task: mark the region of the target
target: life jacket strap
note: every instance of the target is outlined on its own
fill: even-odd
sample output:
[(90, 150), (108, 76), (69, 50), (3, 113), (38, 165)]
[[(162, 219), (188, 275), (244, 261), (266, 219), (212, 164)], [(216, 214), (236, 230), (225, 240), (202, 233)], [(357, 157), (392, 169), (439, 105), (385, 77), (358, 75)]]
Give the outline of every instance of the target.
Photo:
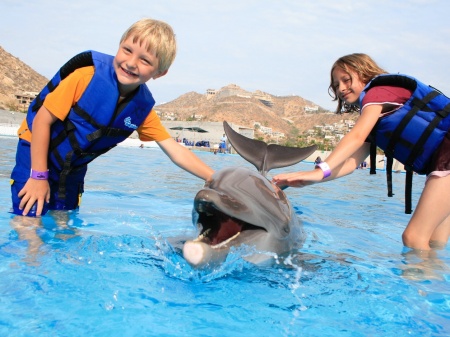
[(94, 118), (76, 103), (73, 107), (73, 111), (79, 116), (85, 120), (90, 124), (94, 126), (95, 128), (99, 129), (105, 126), (102, 126), (104, 125), (98, 123)]
[(42, 92), (47, 91), (47, 94), (53, 92), (57, 85), (55, 85), (52, 81), (57, 79), (58, 83), (64, 79), (78, 68), (95, 65), (92, 57), (92, 52), (88, 51), (79, 54), (73, 57), (62, 66), (55, 77), (47, 83), (46, 87), (41, 92), (35, 99), (32, 109), (33, 113), (34, 112), (38, 111), (42, 105), (44, 101), (42, 98)]
[(393, 157), (387, 156), (386, 157), (386, 174), (388, 193), (388, 197), (392, 197), (394, 195), (393, 192), (392, 173), (393, 161)]
[(60, 68), (59, 73), (61, 80), (61, 81), (67, 77), (69, 75), (75, 70), (79, 68), (90, 66), (93, 66), (94, 64), (91, 51), (87, 51), (78, 54), (73, 57), (68, 61)]
[(73, 107), (73, 111), (92, 125), (98, 129), (85, 137), (90, 143), (104, 136), (109, 137), (116, 137), (120, 136), (127, 137), (131, 134), (129, 131), (110, 127), (99, 124), (95, 119), (77, 104)]
[(66, 194), (66, 187), (67, 177), (71, 170), (71, 166), (70, 166), (73, 153), (73, 151), (69, 151), (66, 155), (64, 166), (60, 174), (59, 184), (58, 189), (58, 199), (63, 200), (65, 200)]
[[(44, 100), (41, 95), (41, 92), (35, 99), (35, 101), (32, 107), (32, 112), (36, 112), (40, 109), (43, 104)], [(46, 88), (48, 91), (48, 93), (52, 92), (56, 87), (53, 83), (51, 79), (47, 84), (46, 87)]]
[(376, 174), (376, 156), (377, 146), (375, 142), (376, 141), (371, 141), (370, 144), (370, 174)]
[[(435, 116), (423, 132), (415, 145), (412, 150), (408, 158), (405, 163), (405, 168), (408, 170), (413, 171), (413, 164), (416, 157), (423, 151), (423, 147), (431, 134), (435, 129), (444, 117), (445, 119), (450, 112), (450, 104), (443, 109), (438, 112), (437, 111)], [(448, 111), (444, 111), (446, 107)]]
[(104, 137), (118, 137), (122, 136), (127, 137), (131, 134), (128, 131), (116, 128), (101, 128), (94, 132), (88, 135), (87, 134), (87, 139), (91, 142), (99, 138)]
[(413, 171), (411, 170), (406, 169), (405, 191), (405, 213), (407, 214), (411, 214), (412, 212), (412, 187)]
[(404, 130), (415, 115), (421, 110), (433, 99), (440, 94), (436, 91), (433, 91), (428, 94), (421, 100), (417, 98), (413, 99), (413, 106), (409, 112), (405, 116), (401, 121), (395, 130), (393, 131), (392, 136), (386, 148), (385, 152), (387, 156), (394, 157), (394, 152), (395, 144), (397, 144)]

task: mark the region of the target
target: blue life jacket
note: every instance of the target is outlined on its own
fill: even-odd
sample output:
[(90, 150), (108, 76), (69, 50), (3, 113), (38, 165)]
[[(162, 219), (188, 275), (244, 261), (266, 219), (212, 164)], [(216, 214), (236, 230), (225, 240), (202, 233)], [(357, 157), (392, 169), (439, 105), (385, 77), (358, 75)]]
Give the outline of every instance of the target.
[(78, 68), (89, 66), (94, 66), (95, 70), (93, 77), (79, 100), (71, 109), (66, 119), (62, 121), (58, 120), (51, 126), (51, 136), (49, 152), (49, 166), (51, 177), (59, 173), (60, 185), (60, 197), (63, 198), (65, 178), (71, 171), (85, 169), (87, 164), (100, 155), (108, 151), (131, 135), (144, 121), (151, 111), (155, 103), (152, 95), (146, 85), (141, 85), (118, 105), (119, 96), (118, 82), (113, 65), (113, 56), (108, 55), (93, 51), (87, 51), (75, 56), (64, 65), (31, 104), (28, 110), (27, 119), (28, 127), (32, 133), (32, 124), (37, 112), (42, 105), (46, 96), (56, 88), (62, 80)]
[(411, 201), (412, 187), (412, 173), (427, 174), (433, 155), (440, 145), (450, 128), (450, 99), (436, 89), (423, 83), (412, 77), (404, 75), (383, 74), (376, 77), (366, 85), (359, 99), (360, 106), (367, 91), (374, 86), (393, 86), (400, 87), (410, 90), (412, 94), (402, 107), (391, 114), (379, 119), (371, 134), (371, 174), (375, 173), (374, 166), (375, 168), (376, 145), (384, 150), (387, 160), (386, 168), (388, 189), (388, 196), (392, 198), (392, 164), (394, 158), (404, 164), (406, 172), (405, 203), (405, 213), (412, 213)]
[(392, 157), (404, 164), (406, 169), (421, 174), (427, 173), (427, 169), (433, 155), (443, 140), (450, 127), (450, 99), (437, 90), (411, 77), (404, 75), (383, 74), (376, 77), (365, 87), (359, 99), (360, 105), (367, 91), (374, 86), (395, 86), (405, 88), (411, 91), (412, 95), (402, 107), (391, 114), (380, 118), (374, 129), (375, 141), (377, 146), (383, 150), (388, 157)]

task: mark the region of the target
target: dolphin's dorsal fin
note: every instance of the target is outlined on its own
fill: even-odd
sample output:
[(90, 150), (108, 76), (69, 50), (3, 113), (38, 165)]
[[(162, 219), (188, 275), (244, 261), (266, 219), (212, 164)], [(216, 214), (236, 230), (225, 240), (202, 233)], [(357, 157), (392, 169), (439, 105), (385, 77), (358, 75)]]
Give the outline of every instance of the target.
[(296, 164), (309, 156), (316, 150), (317, 146), (313, 145), (308, 147), (302, 148), (289, 147), (272, 144), (267, 145), (265, 142), (248, 138), (238, 133), (232, 129), (225, 120), (223, 124), (228, 140), (239, 155), (255, 166), (258, 171), (265, 176), (271, 169), (284, 167)]

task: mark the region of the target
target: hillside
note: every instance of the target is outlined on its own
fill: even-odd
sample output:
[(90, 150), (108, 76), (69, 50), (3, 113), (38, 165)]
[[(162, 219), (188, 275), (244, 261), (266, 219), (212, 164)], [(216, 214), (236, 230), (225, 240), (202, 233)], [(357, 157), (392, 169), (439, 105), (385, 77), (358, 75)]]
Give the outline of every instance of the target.
[(0, 46), (0, 58), (2, 61), (0, 64), (0, 109), (17, 110), (17, 102), (16, 104), (15, 94), (26, 92), (38, 92), (47, 84), (48, 79), (38, 73), (19, 59), (7, 52)]
[(298, 96), (276, 96), (261, 92), (248, 92), (236, 85), (232, 84), (217, 90), (211, 95), (209, 91), (204, 94), (192, 92), (183, 95), (173, 101), (155, 107), (162, 119), (189, 120), (187, 119), (218, 122), (225, 120), (244, 126), (253, 128), (255, 122), (259, 122), (263, 126), (271, 127), (275, 131), (282, 132), (286, 135), (300, 133), (310, 129), (315, 125), (330, 124), (340, 121), (344, 118), (321, 108), (314, 103)]
[[(156, 109), (161, 116), (161, 120), (198, 120), (216, 122), (220, 122), (224, 120), (253, 129), (255, 121), (263, 127), (270, 127), (274, 131), (282, 132), (287, 136), (294, 136), (311, 128), (315, 125), (331, 124), (339, 121), (343, 118), (321, 108), (314, 103), (298, 96), (275, 96), (261, 91), (249, 92), (234, 84), (230, 84), (217, 90), (208, 89), (203, 93), (189, 92), (170, 102), (157, 106)], [(0, 47), (0, 56), (2, 60), (0, 67), (0, 109), (19, 110), (15, 97), (16, 94), (27, 92), (39, 92), (48, 81), (45, 77), (39, 74), (16, 57), (10, 54)]]

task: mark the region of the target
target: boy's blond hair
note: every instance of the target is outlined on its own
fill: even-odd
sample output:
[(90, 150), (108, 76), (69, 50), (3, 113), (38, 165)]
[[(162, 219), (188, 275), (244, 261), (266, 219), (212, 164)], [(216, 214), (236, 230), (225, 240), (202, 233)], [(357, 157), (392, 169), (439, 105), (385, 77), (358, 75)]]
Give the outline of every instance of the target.
[(167, 71), (175, 59), (176, 53), (176, 42), (175, 35), (171, 26), (165, 22), (148, 18), (144, 18), (136, 22), (125, 31), (121, 38), (120, 43), (131, 37), (133, 38), (133, 43), (138, 42), (141, 44), (147, 44), (147, 50), (154, 52), (158, 60), (158, 70), (161, 72)]
[(369, 82), (375, 77), (381, 74), (387, 73), (386, 71), (379, 67), (373, 59), (369, 56), (365, 54), (361, 53), (354, 53), (342, 57), (337, 60), (333, 65), (331, 69), (330, 75), (331, 79), (329, 88), (328, 89), (330, 96), (333, 97), (333, 101), (338, 101), (338, 105), (335, 113), (341, 113), (344, 103), (339, 97), (337, 90), (334, 86), (333, 81), (333, 73), (334, 69), (339, 68), (346, 72), (346, 73), (350, 74), (350, 71), (355, 72), (358, 76), (360, 81), (365, 84)]

